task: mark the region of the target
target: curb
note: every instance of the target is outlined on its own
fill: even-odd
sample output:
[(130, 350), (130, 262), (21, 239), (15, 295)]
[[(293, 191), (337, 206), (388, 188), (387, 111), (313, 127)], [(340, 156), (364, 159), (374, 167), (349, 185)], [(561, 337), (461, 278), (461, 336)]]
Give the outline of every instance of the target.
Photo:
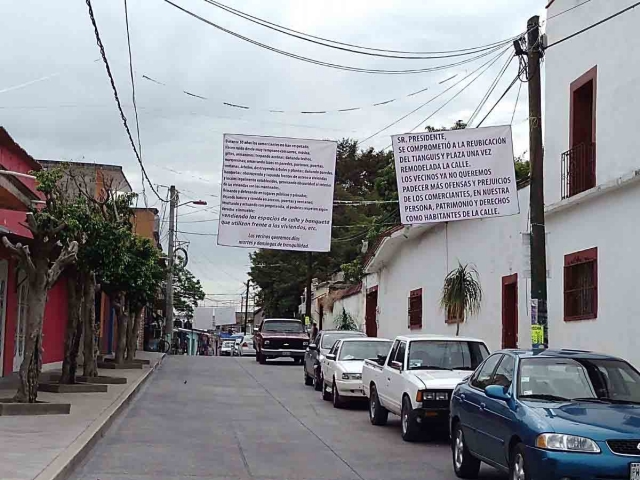
[(93, 447), (106, 433), (109, 428), (119, 415), (129, 404), (153, 373), (161, 364), (166, 356), (165, 353), (157, 363), (133, 383), (97, 418), (58, 456), (33, 479), (36, 480), (66, 480), (74, 470), (87, 456)]

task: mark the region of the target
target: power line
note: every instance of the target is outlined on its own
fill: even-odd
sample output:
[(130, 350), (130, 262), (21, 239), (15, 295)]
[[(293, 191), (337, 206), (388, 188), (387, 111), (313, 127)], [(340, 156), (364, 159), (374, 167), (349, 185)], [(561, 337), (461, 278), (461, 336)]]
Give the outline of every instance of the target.
[(165, 2), (193, 17), (217, 29), (244, 41), (273, 52), (298, 60), (310, 63), (317, 65), (340, 70), (374, 74), (387, 74), (392, 75), (425, 73), (442, 70), (472, 62), (491, 54), (503, 47), (504, 43), (471, 58), (458, 62), (421, 69), (394, 70), (374, 69), (368, 69), (326, 62), (288, 52), (254, 40), (216, 24), (174, 3), (170, 0), (162, 0)]
[[(281, 108), (258, 108), (251, 106), (243, 105), (222, 101), (221, 104), (228, 107), (245, 110), (254, 110), (271, 113), (282, 114), (291, 114), (314, 115), (342, 113), (347, 113), (375, 107), (384, 106), (408, 98), (412, 97), (429, 90), (431, 85), (405, 95), (371, 104), (341, 108), (323, 109), (317, 110), (309, 109), (305, 109), (294, 111)], [(435, 83), (435, 85), (441, 85), (457, 77), (461, 73), (457, 73)], [(166, 87), (170, 87), (165, 83), (159, 82), (144, 74), (142, 78)], [(177, 91), (190, 96), (195, 95), (179, 87), (174, 87)], [(203, 95), (198, 94), (194, 96), (200, 100), (211, 101), (215, 101)]]
[(513, 60), (514, 56), (509, 56), (507, 60), (502, 68), (494, 80), (476, 108), (466, 123), (467, 126), (470, 126), (482, 109), (492, 94), (502, 78), (506, 72), (507, 69)]
[(513, 113), (512, 115), (510, 124), (513, 124), (514, 119), (517, 108), (520, 95), (523, 82), (520, 82), (519, 85), (518, 92), (516, 97), (516, 101), (515, 101)]
[(572, 34), (548, 45), (547, 44), (546, 50), (552, 47), (562, 43), (584, 33), (625, 13), (635, 8), (640, 5), (640, 2), (637, 2), (632, 5), (612, 15)]
[(150, 180), (147, 174), (139, 152), (136, 148), (135, 143), (120, 101), (115, 83), (106, 55), (103, 43), (102, 43), (91, 3), (91, 0), (86, 0), (86, 4), (88, 8), (90, 18), (92, 23), (97, 44), (110, 81), (115, 100), (125, 129), (139, 165), (140, 165), (143, 176), (143, 183), (145, 178), (146, 179), (152, 191), (161, 202), (164, 202)]
[(547, 18), (546, 21), (548, 21), (555, 18), (560, 16), (566, 13), (582, 6), (592, 1), (593, 0), (587, 0), (583, 2), (567, 9)]
[(443, 91), (411, 111), (376, 132), (365, 139), (359, 141), (358, 143), (363, 143), (371, 139), (395, 125), (423, 108), (455, 87), (473, 75), (487, 65), (490, 67), (504, 54), (505, 50), (493, 58), (481, 65), (476, 69)]
[(485, 116), (478, 124), (475, 128), (479, 128), (482, 124), (489, 116), (500, 102), (507, 94), (513, 86), (519, 79), (519, 75), (517, 75), (502, 95), (496, 102)]
[[(517, 36), (484, 46), (475, 47), (467, 49), (455, 50), (447, 52), (393, 52), (389, 50), (375, 49), (347, 44), (317, 37), (276, 24), (233, 8), (213, 0), (203, 0), (208, 3), (229, 13), (264, 27), (292, 37), (318, 45), (346, 52), (376, 57), (411, 60), (417, 60), (449, 58), (470, 55), (489, 49), (497, 45), (504, 45), (513, 41)], [(403, 56), (391, 55), (387, 53), (401, 53), (408, 54)], [(353, 50), (355, 48), (366, 51)]]

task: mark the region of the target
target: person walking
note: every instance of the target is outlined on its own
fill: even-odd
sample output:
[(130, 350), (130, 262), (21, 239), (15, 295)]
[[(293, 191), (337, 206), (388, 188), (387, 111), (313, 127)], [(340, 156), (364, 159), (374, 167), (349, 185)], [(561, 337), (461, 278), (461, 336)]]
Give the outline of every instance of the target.
[(312, 325), (310, 337), (310, 340), (313, 342), (315, 339), (318, 333), (318, 330), (316, 322), (313, 322)]

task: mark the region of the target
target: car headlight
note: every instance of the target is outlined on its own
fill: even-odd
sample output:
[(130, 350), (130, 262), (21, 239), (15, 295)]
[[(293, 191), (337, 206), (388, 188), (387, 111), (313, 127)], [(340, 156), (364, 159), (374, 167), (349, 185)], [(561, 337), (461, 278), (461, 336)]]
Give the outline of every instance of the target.
[(265, 340), (264, 343), (264, 345), (269, 345), (270, 343), (270, 341), (269, 340)]
[(539, 435), (536, 439), (536, 447), (543, 449), (572, 452), (591, 453), (600, 453), (601, 451), (596, 442), (588, 438), (572, 435), (549, 433)]
[(416, 400), (417, 402), (430, 401), (449, 401), (449, 394), (446, 392), (437, 392), (425, 390), (417, 391)]
[(343, 373), (342, 375), (342, 379), (345, 380), (360, 380), (362, 379), (362, 375), (358, 373), (348, 374), (350, 373)]

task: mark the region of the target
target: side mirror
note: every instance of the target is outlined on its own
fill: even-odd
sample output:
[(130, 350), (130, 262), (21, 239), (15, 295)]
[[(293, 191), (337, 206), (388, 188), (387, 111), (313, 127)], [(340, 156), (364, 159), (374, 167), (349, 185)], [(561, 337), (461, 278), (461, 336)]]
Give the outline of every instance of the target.
[(484, 391), (487, 397), (498, 400), (506, 401), (511, 398), (507, 390), (503, 386), (497, 385), (491, 385), (486, 387)]
[(327, 354), (326, 356), (327, 360), (330, 360), (335, 361), (336, 359), (336, 355), (334, 354)]
[(308, 347), (309, 349), (309, 350), (313, 351), (317, 350), (317, 345), (315, 343), (311, 343), (311, 345), (310, 343)]
[(390, 366), (398, 370), (402, 370), (402, 363), (397, 361), (392, 361)]

